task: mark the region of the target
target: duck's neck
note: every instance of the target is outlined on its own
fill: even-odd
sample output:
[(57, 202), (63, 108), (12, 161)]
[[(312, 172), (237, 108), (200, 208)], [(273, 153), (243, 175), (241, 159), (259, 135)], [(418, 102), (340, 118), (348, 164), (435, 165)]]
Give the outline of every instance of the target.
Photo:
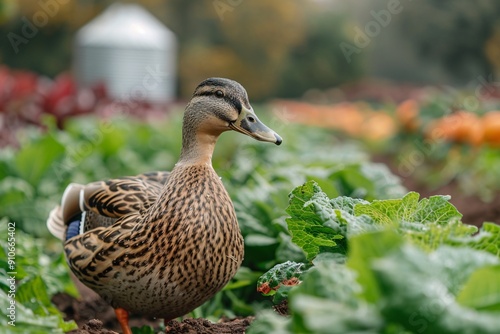
[(183, 128), (183, 140), (181, 154), (178, 163), (180, 165), (207, 164), (211, 166), (211, 162), (212, 156), (216, 142), (220, 134), (213, 134), (202, 131), (199, 129), (187, 129)]

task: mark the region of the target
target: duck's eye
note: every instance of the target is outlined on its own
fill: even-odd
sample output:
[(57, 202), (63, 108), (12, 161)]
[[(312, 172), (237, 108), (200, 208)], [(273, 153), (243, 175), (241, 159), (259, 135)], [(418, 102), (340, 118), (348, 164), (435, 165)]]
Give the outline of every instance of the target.
[(223, 91), (219, 90), (218, 89), (215, 93), (216, 97), (220, 98), (224, 97), (224, 95)]

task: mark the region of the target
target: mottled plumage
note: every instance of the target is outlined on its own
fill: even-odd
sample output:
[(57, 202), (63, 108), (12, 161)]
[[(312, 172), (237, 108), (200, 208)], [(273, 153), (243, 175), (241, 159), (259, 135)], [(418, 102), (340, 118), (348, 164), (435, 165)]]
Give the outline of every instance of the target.
[(199, 84), (185, 112), (183, 126), (183, 143), (181, 157), (171, 172), (156, 172), (92, 183), (86, 185), (70, 184), (64, 194), (61, 204), (52, 211), (47, 223), (49, 230), (56, 236), (65, 241), (64, 247), (71, 270), (83, 283), (94, 290), (116, 309), (124, 333), (130, 333), (127, 323), (128, 311), (169, 320), (186, 314), (213, 296), (234, 276), (243, 259), (243, 239), (240, 233), (233, 205), (221, 181), (211, 165), (211, 156), (218, 136), (224, 131), (235, 130), (260, 140), (281, 144), (281, 138), (259, 121), (251, 108), (245, 91), (241, 85), (228, 79), (210, 78)]

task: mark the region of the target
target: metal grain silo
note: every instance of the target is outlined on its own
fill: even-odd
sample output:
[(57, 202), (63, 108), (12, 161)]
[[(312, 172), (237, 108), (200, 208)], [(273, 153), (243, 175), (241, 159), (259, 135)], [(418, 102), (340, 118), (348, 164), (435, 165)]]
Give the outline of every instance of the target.
[(111, 96), (120, 100), (139, 99), (155, 102), (169, 102), (175, 97), (176, 57), (177, 48), (175, 35), (152, 15), (140, 6), (133, 4), (124, 4), (116, 3), (107, 8), (104, 12), (79, 30), (76, 36), (75, 47), (75, 71), (76, 79), (80, 87), (90, 86), (98, 82), (104, 82)]

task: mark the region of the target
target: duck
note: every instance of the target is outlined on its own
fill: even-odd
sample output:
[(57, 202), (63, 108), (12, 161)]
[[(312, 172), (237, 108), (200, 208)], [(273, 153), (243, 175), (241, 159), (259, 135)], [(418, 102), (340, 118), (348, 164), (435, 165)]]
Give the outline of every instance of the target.
[(48, 230), (63, 242), (63, 246), (69, 268), (79, 281), (96, 292), (114, 308), (117, 319), (124, 334), (132, 334), (128, 322), (130, 312), (164, 319), (165, 325), (171, 320), (187, 314), (211, 298), (227, 284), (241, 265), (244, 255), (244, 245), (233, 204), (220, 178), (212, 166), (212, 155), (219, 136), (226, 131), (236, 131), (260, 141), (281, 145), (283, 138), (259, 120), (250, 104), (246, 90), (238, 82), (224, 78), (208, 78), (198, 85), (184, 111), (182, 127), (182, 147), (179, 159), (171, 171), (158, 171), (94, 182), (85, 185), (74, 183), (69, 184), (62, 195), (61, 203), (51, 211), (47, 220)]

